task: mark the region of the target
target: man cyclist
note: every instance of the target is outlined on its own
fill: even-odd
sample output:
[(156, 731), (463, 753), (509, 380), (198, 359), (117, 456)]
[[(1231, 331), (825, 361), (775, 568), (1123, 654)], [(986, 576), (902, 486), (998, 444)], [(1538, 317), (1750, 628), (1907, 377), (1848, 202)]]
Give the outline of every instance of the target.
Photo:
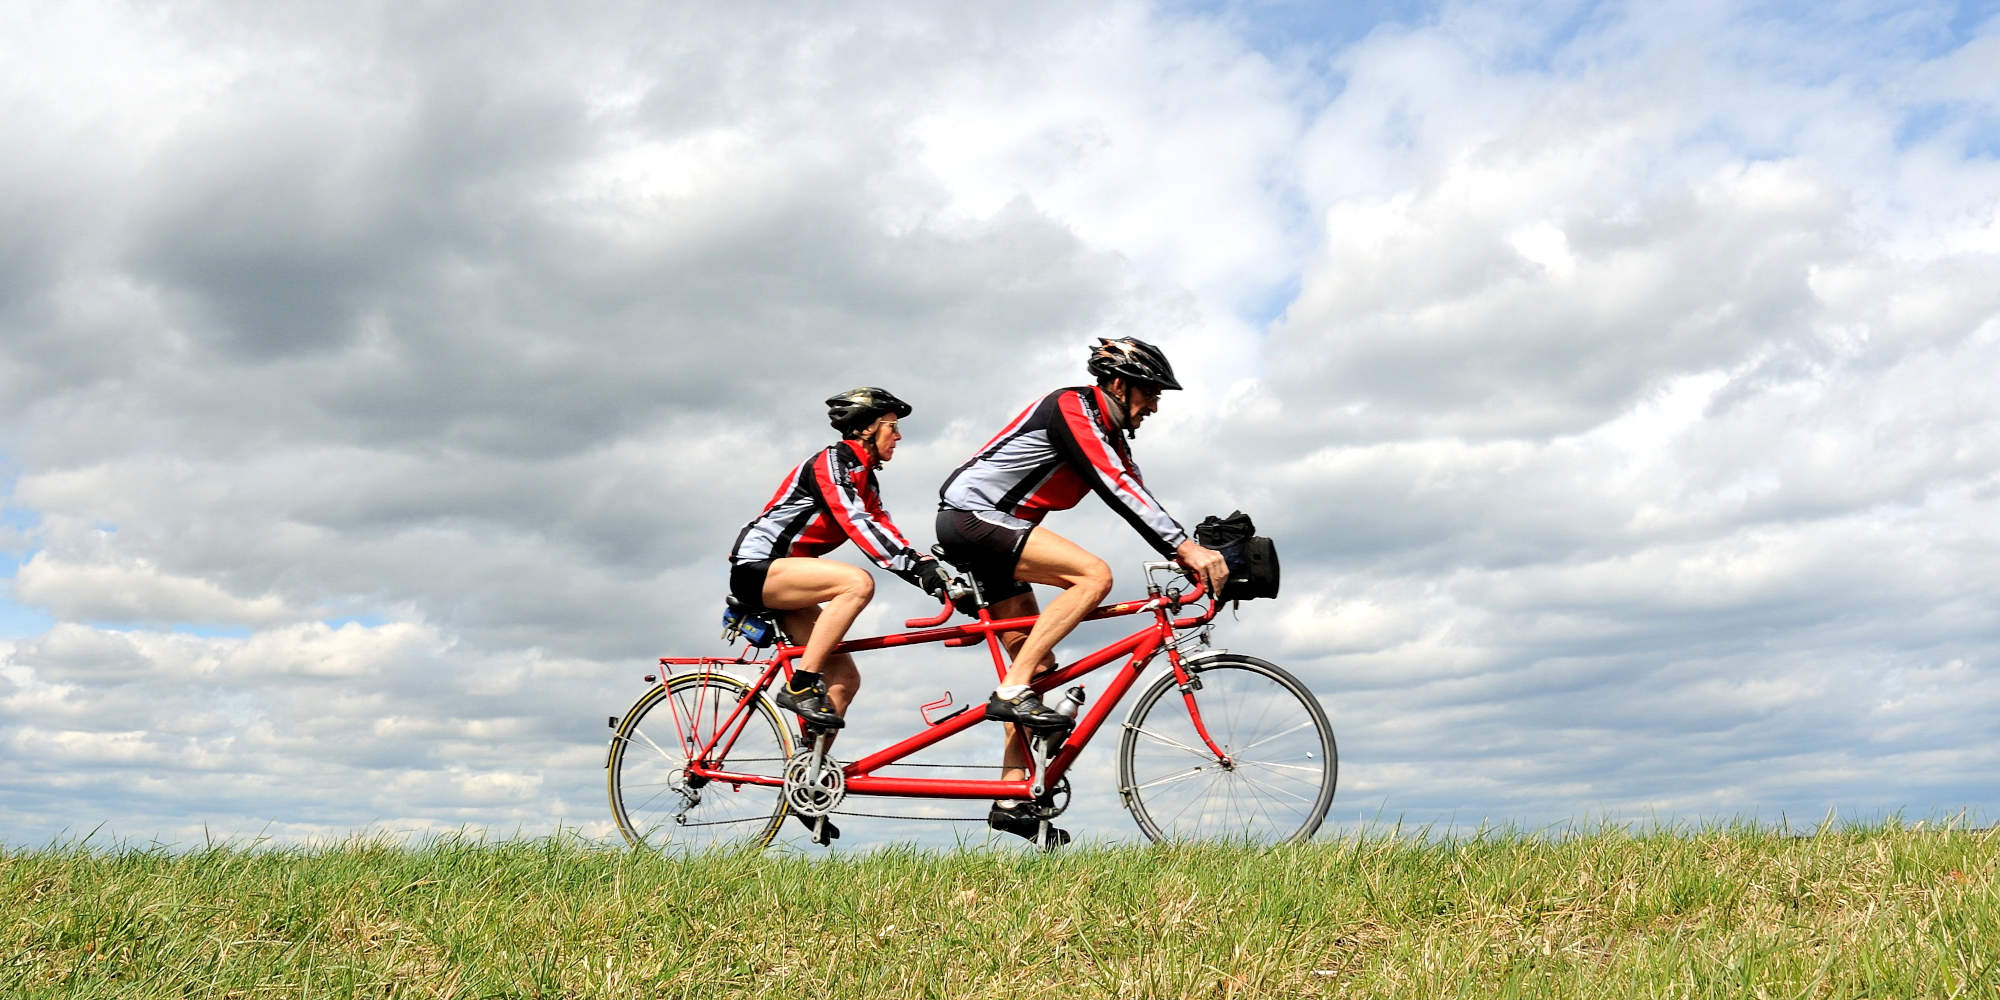
[[(986, 705), (986, 717), (1008, 721), (1003, 779), (1025, 778), (1026, 755), (1015, 726), (1057, 734), (1073, 722), (1044, 704), (1027, 682), (1054, 666), (1053, 648), (1111, 591), (1112, 573), (1104, 561), (1040, 523), (1050, 511), (1071, 509), (1093, 490), (1160, 553), (1171, 557), (1216, 594), (1229, 575), (1222, 555), (1195, 542), (1146, 488), (1125, 440), (1157, 409), (1162, 390), (1181, 389), (1162, 350), (1137, 338), (1099, 339), (1086, 364), (1097, 385), (1056, 389), (1029, 406), (947, 479), (940, 491), (937, 537), (950, 561), (977, 580), (996, 620), (1033, 615), (1039, 610), (1029, 583), (1062, 588), (1029, 631), (1000, 635), (1013, 661)], [(1040, 821), (1016, 810), (1017, 802), (995, 802), (987, 817), (990, 827), (1025, 837), (1035, 837)], [(1050, 828), (1055, 843), (1067, 843), (1068, 833)]]
[[(882, 388), (860, 387), (826, 399), (829, 420), (842, 439), (813, 455), (788, 474), (762, 512), (741, 530), (729, 555), (731, 595), (751, 608), (775, 611), (786, 633), (805, 647), (797, 670), (776, 697), (777, 704), (822, 729), (837, 730), (861, 680), (849, 654), (829, 654), (874, 595), (873, 578), (866, 570), (848, 563), (818, 558), (850, 540), (878, 565), (942, 600), (948, 579), (934, 558), (920, 553), (902, 536), (882, 504), (875, 470), (892, 459), (900, 438), (899, 419), (912, 413), (912, 407)], [(818, 826), (800, 815), (825, 843), (840, 834), (830, 822)]]

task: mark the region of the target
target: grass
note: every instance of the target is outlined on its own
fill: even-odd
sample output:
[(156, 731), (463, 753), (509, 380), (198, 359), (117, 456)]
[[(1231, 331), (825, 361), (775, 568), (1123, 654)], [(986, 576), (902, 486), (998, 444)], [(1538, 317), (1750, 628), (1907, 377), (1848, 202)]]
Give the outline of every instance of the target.
[(98, 850), (79, 847), (0, 853), (0, 997), (47, 997), (1208, 997), (2000, 997), (2000, 832), (1893, 825), (1795, 838), (1752, 828), (1630, 834), (1614, 829), (1555, 838), (1501, 834), (1438, 842), (1374, 834), (1267, 851), (1220, 846), (1082, 848), (1055, 854), (886, 850), (854, 858), (722, 855), (680, 862), (563, 839), (491, 843), (449, 839), (411, 848), (370, 841), (313, 849)]

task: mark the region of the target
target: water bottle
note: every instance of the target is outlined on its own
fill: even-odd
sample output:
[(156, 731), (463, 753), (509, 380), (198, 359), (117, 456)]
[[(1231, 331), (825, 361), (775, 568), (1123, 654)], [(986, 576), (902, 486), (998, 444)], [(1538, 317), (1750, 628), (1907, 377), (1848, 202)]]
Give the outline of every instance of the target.
[(1085, 689), (1079, 684), (1066, 690), (1063, 700), (1055, 707), (1054, 711), (1063, 716), (1070, 719), (1075, 719), (1085, 700)]

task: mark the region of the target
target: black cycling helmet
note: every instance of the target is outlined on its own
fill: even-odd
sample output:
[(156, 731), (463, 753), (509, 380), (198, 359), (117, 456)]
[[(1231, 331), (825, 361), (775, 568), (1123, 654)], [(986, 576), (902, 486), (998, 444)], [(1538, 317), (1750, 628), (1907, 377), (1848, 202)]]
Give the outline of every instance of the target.
[(912, 407), (885, 389), (877, 387), (858, 387), (826, 399), (830, 424), (844, 436), (862, 431), (882, 415), (892, 413), (900, 419), (912, 413)]
[(1102, 381), (1118, 377), (1164, 389), (1178, 390), (1182, 388), (1174, 376), (1170, 363), (1160, 348), (1135, 338), (1128, 337), (1116, 339), (1100, 338), (1091, 352), (1087, 367), (1088, 372)]

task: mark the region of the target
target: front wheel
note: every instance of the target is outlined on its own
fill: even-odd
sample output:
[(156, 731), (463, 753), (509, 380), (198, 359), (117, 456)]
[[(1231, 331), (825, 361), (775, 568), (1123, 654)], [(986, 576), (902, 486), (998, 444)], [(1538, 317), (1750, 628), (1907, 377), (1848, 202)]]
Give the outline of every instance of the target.
[(759, 784), (710, 781), (689, 773), (690, 758), (712, 744), (717, 748), (710, 765), (743, 774), (782, 775), (793, 748), (788, 732), (768, 698), (750, 694), (747, 684), (728, 674), (696, 673), (672, 677), (640, 698), (618, 725), (607, 760), (610, 804), (621, 833), (631, 845), (677, 854), (732, 848), (759, 849), (771, 842), (787, 811), (780, 788)]
[(1152, 840), (1226, 840), (1262, 843), (1299, 842), (1310, 838), (1321, 824), (1334, 796), (1338, 765), (1333, 732), (1317, 699), (1296, 678), (1268, 661), (1235, 654), (1219, 654), (1183, 663), (1193, 682), (1185, 693), (1172, 673), (1163, 676), (1138, 699), (1122, 733), (1119, 754), (1119, 793), (1143, 832)]

